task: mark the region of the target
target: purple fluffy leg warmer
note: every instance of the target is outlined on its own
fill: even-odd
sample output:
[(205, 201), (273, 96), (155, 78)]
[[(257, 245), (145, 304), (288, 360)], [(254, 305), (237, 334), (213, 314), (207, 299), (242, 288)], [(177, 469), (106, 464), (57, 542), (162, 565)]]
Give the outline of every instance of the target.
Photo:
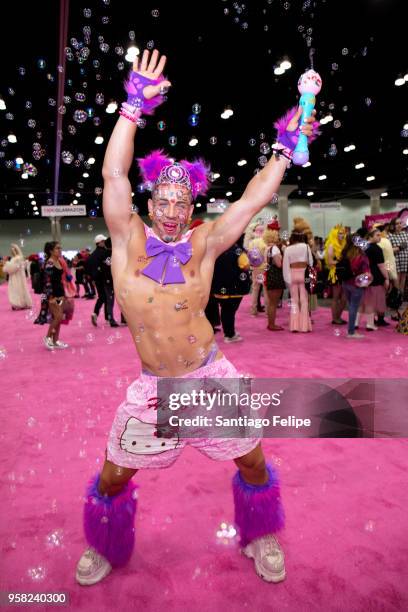
[(247, 484), (238, 470), (233, 479), (233, 489), (235, 509), (235, 523), (239, 530), (241, 541), (241, 546), (244, 547), (252, 541), (265, 535), (277, 532), (284, 527), (284, 511), (280, 496), (280, 490), (278, 476), (276, 471), (269, 463), (266, 467), (268, 472), (269, 478), (265, 484), (261, 485)]
[(97, 552), (105, 557), (113, 567), (125, 565), (129, 560), (134, 547), (135, 535), (134, 523), (137, 506), (137, 500), (136, 485), (129, 481), (123, 491), (112, 497), (103, 495), (97, 490), (100, 478), (99, 474), (91, 479), (87, 487), (83, 518), (85, 535), (88, 542)]

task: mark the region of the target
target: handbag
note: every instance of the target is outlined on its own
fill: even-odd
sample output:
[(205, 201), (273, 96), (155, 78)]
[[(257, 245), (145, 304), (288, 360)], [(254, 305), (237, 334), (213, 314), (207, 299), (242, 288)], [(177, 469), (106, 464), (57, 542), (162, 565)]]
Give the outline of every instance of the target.
[(401, 291), (395, 287), (393, 287), (389, 292), (386, 297), (386, 306), (392, 310), (399, 311), (397, 310), (401, 307), (403, 300), (403, 296)]
[[(310, 294), (314, 294), (317, 284), (317, 277), (318, 275), (317, 268), (308, 264), (305, 269), (305, 285), (306, 291)], [(309, 252), (309, 247), (310, 246), (306, 245), (307, 249), (307, 255)]]

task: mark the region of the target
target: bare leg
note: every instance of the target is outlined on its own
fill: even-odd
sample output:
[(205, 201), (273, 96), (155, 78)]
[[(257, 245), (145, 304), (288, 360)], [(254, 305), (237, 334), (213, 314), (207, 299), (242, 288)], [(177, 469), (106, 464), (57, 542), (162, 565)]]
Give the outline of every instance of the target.
[(242, 476), (247, 483), (254, 485), (260, 485), (265, 484), (268, 480), (268, 473), (266, 469), (265, 458), (260, 443), (257, 447), (242, 457), (234, 459), (234, 461), (238, 468)]
[[(135, 469), (127, 468), (119, 466), (105, 459), (100, 478), (98, 490), (103, 495), (113, 496), (119, 493), (127, 483), (134, 475), (138, 471)], [(106, 456), (106, 450), (105, 452), (105, 458)]]

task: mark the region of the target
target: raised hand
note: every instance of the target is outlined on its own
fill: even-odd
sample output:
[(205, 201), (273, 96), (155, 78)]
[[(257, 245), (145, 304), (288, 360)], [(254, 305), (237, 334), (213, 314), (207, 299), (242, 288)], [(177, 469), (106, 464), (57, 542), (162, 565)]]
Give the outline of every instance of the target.
[[(137, 57), (133, 63), (133, 73), (142, 76), (141, 83), (145, 85), (143, 89), (143, 95), (146, 99), (150, 99), (162, 93), (163, 89), (171, 86), (171, 81), (165, 80), (162, 75), (167, 59), (165, 55), (160, 56), (159, 51), (154, 49), (149, 59), (150, 54), (148, 50), (145, 49), (142, 56), (139, 68), (139, 58)], [(150, 80), (156, 83), (148, 84), (145, 79)]]
[[(300, 128), (300, 132), (304, 133), (308, 137), (312, 136), (313, 132), (313, 124), (316, 120), (316, 112), (314, 109), (310, 117), (306, 118), (305, 123)], [(297, 130), (299, 126), (299, 122), (303, 111), (302, 107), (299, 106), (298, 110), (294, 116), (288, 124), (286, 128), (287, 131), (292, 132)]]

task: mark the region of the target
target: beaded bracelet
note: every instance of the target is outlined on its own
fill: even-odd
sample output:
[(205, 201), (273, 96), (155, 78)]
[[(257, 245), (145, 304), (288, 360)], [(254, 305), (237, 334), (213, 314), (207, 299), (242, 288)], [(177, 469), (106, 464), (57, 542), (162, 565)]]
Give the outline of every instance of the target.
[(126, 103), (122, 103), (121, 108), (119, 112), (119, 114), (130, 121), (134, 123), (137, 123), (138, 119), (140, 118), (142, 114), (140, 110), (134, 107), (133, 107)]

